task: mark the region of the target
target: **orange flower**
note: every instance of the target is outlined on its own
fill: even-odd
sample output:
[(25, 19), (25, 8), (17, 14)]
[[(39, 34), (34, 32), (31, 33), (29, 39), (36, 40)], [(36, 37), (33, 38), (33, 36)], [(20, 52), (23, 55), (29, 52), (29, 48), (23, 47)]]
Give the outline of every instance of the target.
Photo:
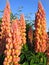
[(11, 30), (12, 28), (12, 32), (13, 44), (13, 48), (12, 52), (13, 60), (14, 65), (16, 64), (17, 65), (18, 64), (19, 65), (18, 61), (19, 62), (20, 61), (20, 57), (19, 56), (21, 52), (22, 44), (21, 36), (20, 33), (21, 33), (18, 26), (18, 21), (17, 20), (13, 20)]
[(36, 13), (35, 22), (35, 48), (36, 52), (45, 52), (47, 48), (47, 43), (46, 39), (47, 39), (46, 26), (45, 13), (44, 9), (40, 1), (38, 4), (38, 12)]
[(26, 25), (25, 21), (24, 16), (22, 13), (20, 17), (20, 22), (21, 32), (22, 40), (22, 44), (25, 44), (26, 42)]
[[(10, 58), (13, 46), (12, 43), (12, 37), (10, 25), (11, 25), (10, 22), (10, 6), (8, 1), (6, 4), (6, 6), (4, 12), (4, 14), (2, 20), (2, 36), (3, 34), (2, 38), (6, 38), (5, 39), (6, 43), (3, 44), (6, 44), (5, 55), (6, 56), (4, 60), (3, 65), (8, 65), (12, 62), (11, 58)], [(3, 36), (4, 36), (5, 37), (3, 37)]]

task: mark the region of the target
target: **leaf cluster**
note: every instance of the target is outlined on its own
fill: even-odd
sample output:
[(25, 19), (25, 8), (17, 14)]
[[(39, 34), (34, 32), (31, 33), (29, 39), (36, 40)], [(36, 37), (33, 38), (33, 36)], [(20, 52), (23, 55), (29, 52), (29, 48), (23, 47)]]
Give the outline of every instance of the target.
[(29, 49), (27, 44), (23, 46), (21, 55), (20, 56), (20, 62), (18, 62), (22, 65), (46, 65), (47, 63), (47, 58), (45, 54), (40, 52), (36, 53), (32, 51)]

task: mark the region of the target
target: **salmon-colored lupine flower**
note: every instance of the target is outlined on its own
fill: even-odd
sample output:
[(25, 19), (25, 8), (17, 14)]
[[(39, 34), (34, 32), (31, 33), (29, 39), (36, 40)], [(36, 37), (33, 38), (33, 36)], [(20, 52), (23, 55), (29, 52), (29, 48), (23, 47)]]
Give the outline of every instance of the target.
[(12, 33), (13, 43), (13, 47), (12, 51), (13, 61), (14, 65), (19, 65), (18, 61), (19, 62), (20, 61), (20, 57), (19, 56), (21, 52), (22, 44), (22, 42), (19, 29), (17, 22), (19, 22), (17, 20), (13, 20), (12, 25), (12, 30), (11, 28)]
[[(21, 30), (21, 26), (20, 19), (19, 21), (17, 17), (16, 21), (17, 21), (18, 28), (20, 32), (21, 39), (22, 41), (22, 37), (21, 34), (22, 34)], [(23, 42), (22, 45), (23, 47)]]
[(22, 44), (25, 44), (26, 42), (26, 25), (25, 21), (24, 16), (22, 13), (20, 17), (20, 22), (21, 32), (22, 40)]
[(3, 48), (2, 49), (4, 52), (6, 42), (5, 39), (7, 35), (8, 34), (5, 34), (9, 32), (9, 28), (10, 24), (9, 25), (10, 19), (10, 6), (8, 2), (7, 2), (6, 6), (4, 10), (4, 13), (2, 19), (1, 29), (2, 31), (1, 30), (2, 36), (2, 43), (1, 44)]
[(45, 12), (41, 3), (40, 1), (38, 4), (38, 10), (36, 14), (35, 21), (35, 46), (36, 52), (45, 52), (47, 48), (47, 41), (46, 43), (47, 38), (46, 27), (46, 21), (45, 16)]
[(8, 1), (6, 4), (6, 6), (4, 10), (4, 14), (2, 20), (2, 34), (3, 36), (1, 37), (5, 37), (5, 39), (6, 43), (3, 43), (7, 45), (6, 46), (4, 53), (5, 53), (5, 58), (3, 64), (4, 65), (10, 65), (10, 64), (12, 61), (11, 51), (13, 47), (12, 42), (12, 36), (10, 30), (10, 6)]
[(4, 35), (10, 31), (9, 29), (10, 25), (9, 22), (10, 24), (10, 6), (8, 1), (4, 10), (3, 18), (2, 19), (2, 32)]

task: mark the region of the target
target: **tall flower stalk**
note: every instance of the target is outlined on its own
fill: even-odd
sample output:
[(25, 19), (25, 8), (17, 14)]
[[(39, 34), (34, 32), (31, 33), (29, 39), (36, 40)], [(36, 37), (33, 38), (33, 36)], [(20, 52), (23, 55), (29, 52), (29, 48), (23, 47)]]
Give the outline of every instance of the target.
[(6, 35), (6, 34), (7, 32), (7, 35), (10, 30), (9, 27), (10, 29), (10, 6), (8, 1), (6, 4), (6, 7), (5, 7), (3, 16), (2, 21), (2, 31), (3, 35), (7, 36)]
[(25, 21), (24, 16), (25, 15), (21, 14), (20, 19), (20, 23), (21, 31), (22, 41), (22, 45), (26, 44), (26, 25)]
[(45, 12), (41, 3), (40, 1), (38, 4), (38, 10), (35, 17), (35, 48), (36, 52), (45, 52), (47, 48), (47, 38), (46, 27), (46, 23)]
[(5, 38), (6, 43), (3, 43), (6, 45), (4, 53), (5, 53), (5, 58), (3, 64), (4, 65), (10, 65), (10, 64), (12, 61), (11, 51), (13, 47), (12, 42), (12, 35), (10, 29), (11, 31), (10, 26), (10, 6), (8, 1), (7, 0), (6, 6), (4, 10), (4, 12), (2, 20), (2, 34), (3, 36), (1, 37)]
[(12, 31), (13, 44), (12, 54), (13, 58), (13, 61), (14, 65), (19, 65), (18, 61), (19, 62), (20, 61), (20, 57), (19, 56), (21, 52), (22, 44), (22, 42), (19, 29), (17, 22), (19, 22), (17, 20), (13, 20), (12, 27), (11, 31)]

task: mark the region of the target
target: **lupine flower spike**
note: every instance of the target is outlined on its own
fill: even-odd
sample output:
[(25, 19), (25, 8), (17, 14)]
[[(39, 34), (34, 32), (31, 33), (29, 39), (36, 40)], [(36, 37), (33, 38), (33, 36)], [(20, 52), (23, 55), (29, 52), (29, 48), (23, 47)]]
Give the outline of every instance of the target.
[(38, 6), (38, 10), (35, 17), (35, 48), (36, 52), (45, 52), (47, 48), (47, 38), (46, 27), (46, 23), (45, 12), (42, 5), (40, 1), (39, 0)]

